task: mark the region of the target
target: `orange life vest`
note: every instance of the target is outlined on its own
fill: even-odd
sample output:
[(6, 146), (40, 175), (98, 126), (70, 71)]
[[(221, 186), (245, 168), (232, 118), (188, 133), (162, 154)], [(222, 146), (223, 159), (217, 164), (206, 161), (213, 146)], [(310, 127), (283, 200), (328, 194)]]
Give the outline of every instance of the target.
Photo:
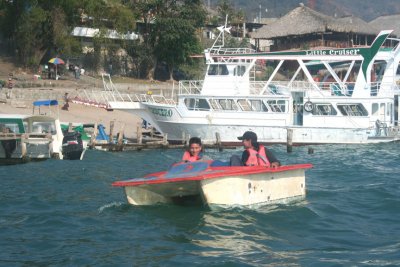
[(194, 162), (201, 159), (201, 157), (197, 156), (193, 156), (187, 151), (185, 151), (182, 158), (182, 161), (185, 161)]
[(258, 151), (255, 150), (250, 148), (248, 149), (247, 150), (249, 154), (249, 156), (245, 164), (247, 166), (264, 166), (269, 167), (270, 165), (270, 163), (266, 155), (265, 148), (263, 145), (260, 145)]

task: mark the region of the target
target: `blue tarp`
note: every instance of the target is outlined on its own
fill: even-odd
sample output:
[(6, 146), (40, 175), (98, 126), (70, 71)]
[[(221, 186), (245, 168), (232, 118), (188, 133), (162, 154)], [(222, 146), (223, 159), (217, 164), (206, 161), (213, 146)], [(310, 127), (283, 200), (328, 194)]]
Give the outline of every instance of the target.
[(109, 137), (106, 133), (105, 131), (105, 127), (101, 124), (99, 124), (98, 127), (98, 133), (96, 139), (97, 140), (104, 140), (109, 141)]
[(58, 101), (56, 100), (41, 100), (37, 101), (34, 101), (33, 104), (35, 106), (49, 106), (58, 105)]

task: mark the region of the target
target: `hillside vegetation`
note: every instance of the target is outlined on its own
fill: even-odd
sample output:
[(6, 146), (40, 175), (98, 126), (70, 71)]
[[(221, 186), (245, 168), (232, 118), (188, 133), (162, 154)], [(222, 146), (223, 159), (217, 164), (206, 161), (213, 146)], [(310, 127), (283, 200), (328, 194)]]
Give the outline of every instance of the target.
[[(353, 15), (359, 17), (368, 22), (382, 15), (399, 14), (400, 12), (400, 0), (380, 0), (376, 1), (358, 0), (231, 0), (235, 9), (244, 11), (248, 20), (252, 21), (258, 18), (261, 9), (261, 17), (279, 17), (284, 15), (296, 7), (302, 2), (307, 6), (312, 8), (327, 15), (340, 17), (344, 16)], [(205, 0), (206, 5), (210, 2), (211, 6), (216, 6), (220, 0)]]

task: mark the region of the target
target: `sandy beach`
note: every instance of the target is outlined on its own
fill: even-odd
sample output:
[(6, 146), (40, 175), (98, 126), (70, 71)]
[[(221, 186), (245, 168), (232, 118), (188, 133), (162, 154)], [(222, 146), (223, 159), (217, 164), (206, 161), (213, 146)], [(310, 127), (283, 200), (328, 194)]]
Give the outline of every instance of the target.
[[(68, 111), (62, 110), (60, 105), (56, 108), (52, 108), (50, 113), (48, 108), (44, 106), (41, 110), (41, 114), (46, 113), (46, 115), (58, 116), (61, 122), (70, 123), (102, 123), (106, 128), (107, 134), (109, 131), (110, 121), (114, 121), (114, 134), (120, 131), (123, 126), (124, 128), (124, 133), (127, 138), (136, 138), (136, 132), (137, 124), (141, 122), (140, 118), (127, 112), (115, 110), (113, 111), (108, 111), (102, 108), (98, 108), (71, 103)], [(8, 103), (0, 103), (0, 113), (11, 114), (33, 114), (33, 108), (32, 104), (28, 105), (25, 107), (15, 107)], [(38, 114), (36, 109), (34, 114)]]

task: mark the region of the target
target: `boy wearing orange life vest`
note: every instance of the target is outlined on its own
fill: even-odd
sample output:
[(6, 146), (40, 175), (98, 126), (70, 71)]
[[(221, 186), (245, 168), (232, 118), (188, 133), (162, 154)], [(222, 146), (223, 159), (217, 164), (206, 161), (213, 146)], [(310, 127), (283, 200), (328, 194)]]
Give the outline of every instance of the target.
[(241, 162), (246, 166), (263, 166), (276, 168), (276, 167), (280, 166), (280, 162), (276, 158), (271, 151), (268, 150), (262, 145), (257, 142), (257, 135), (251, 131), (247, 131), (241, 136), (237, 139), (242, 140), (245, 150), (242, 154)]
[(194, 162), (203, 158), (202, 151), (202, 146), (201, 139), (197, 137), (191, 137), (189, 141), (189, 148), (188, 150), (184, 152), (184, 154), (182, 158), (182, 161), (189, 162)]

